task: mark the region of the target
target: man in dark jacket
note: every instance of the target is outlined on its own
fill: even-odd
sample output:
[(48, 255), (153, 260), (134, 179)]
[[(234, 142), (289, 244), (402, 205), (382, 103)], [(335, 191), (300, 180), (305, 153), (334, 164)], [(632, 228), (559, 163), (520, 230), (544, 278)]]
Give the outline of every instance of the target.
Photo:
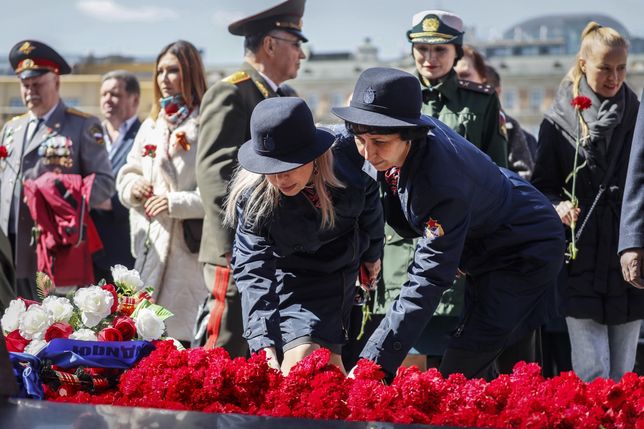
[(238, 71), (218, 82), (207, 91), (202, 102), (197, 164), (197, 181), (204, 204), (205, 216), (199, 260), (204, 264), (204, 278), (211, 294), (198, 323), (194, 344), (209, 347), (224, 346), (233, 357), (247, 354), (248, 346), (242, 337), (241, 306), (237, 289), (233, 282), (230, 267), (233, 231), (223, 225), (223, 208), (227, 193), (228, 183), (236, 166), (237, 151), (244, 142), (250, 139), (249, 123), (252, 110), (263, 99), (276, 96), (288, 95), (280, 85), (284, 82), (297, 76), (300, 62), (305, 56), (300, 43), (308, 41), (301, 31), (301, 19), (304, 12), (305, 0), (289, 0), (267, 10), (232, 23), (229, 27), (230, 34), (244, 36), (245, 61)]
[(632, 143), (630, 158), (622, 206), (622, 211), (618, 249), (621, 255), (621, 263), (624, 279), (637, 288), (644, 289), (644, 162), (644, 105), (641, 100)]
[[(138, 80), (133, 73), (122, 70), (116, 70), (103, 75), (100, 93), (101, 101), (100, 107), (105, 120), (103, 124), (105, 142), (111, 164), (114, 178), (125, 163), (141, 124), (137, 114), (140, 98), (140, 86)], [(103, 251), (94, 255), (94, 269), (96, 280), (104, 279), (108, 282), (112, 280), (110, 268), (118, 263), (132, 269), (134, 265), (134, 259), (131, 253), (130, 243), (129, 210), (122, 205), (116, 193), (103, 207), (92, 210), (91, 214), (103, 243)]]

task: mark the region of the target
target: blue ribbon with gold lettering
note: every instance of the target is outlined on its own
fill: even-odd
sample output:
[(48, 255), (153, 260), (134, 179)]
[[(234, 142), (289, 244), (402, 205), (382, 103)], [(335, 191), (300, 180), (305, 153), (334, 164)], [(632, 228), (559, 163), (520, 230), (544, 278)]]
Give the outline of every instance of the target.
[(128, 369), (155, 349), (151, 342), (145, 341), (88, 341), (64, 339), (53, 339), (37, 356), (43, 360), (48, 360), (59, 367), (68, 368), (82, 366), (86, 367)]

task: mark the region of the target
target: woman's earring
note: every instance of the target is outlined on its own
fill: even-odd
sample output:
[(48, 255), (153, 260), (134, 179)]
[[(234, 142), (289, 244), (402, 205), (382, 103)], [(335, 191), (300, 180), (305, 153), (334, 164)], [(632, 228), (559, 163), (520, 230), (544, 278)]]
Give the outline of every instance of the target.
[(318, 167), (316, 162), (314, 162), (313, 165), (313, 175), (318, 175)]

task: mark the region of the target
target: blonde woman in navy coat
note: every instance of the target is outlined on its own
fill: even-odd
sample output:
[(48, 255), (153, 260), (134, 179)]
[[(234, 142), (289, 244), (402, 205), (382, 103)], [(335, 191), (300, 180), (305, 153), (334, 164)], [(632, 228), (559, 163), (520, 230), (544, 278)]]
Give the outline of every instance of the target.
[(440, 371), (445, 375), (459, 372), (468, 377), (485, 377), (495, 358), (509, 345), (546, 321), (555, 307), (555, 279), (563, 261), (564, 237), (560, 220), (548, 199), (513, 172), (496, 166), (485, 154), (440, 121), (421, 114), (421, 91), (413, 75), (394, 69), (374, 68), (365, 70), (359, 78), (349, 107), (332, 109), (335, 114), (346, 121), (347, 129), (353, 134), (358, 151), (382, 176), (393, 191), (390, 206), (399, 210), (388, 210), (387, 221), (404, 237), (419, 237), (414, 257), (399, 296), (367, 343), (360, 355), (378, 363), (392, 375), (427, 323), (437, 306), (443, 291), (451, 286), (457, 273), (466, 276), (465, 309), (462, 321), (452, 337), (442, 360)]
[(377, 184), (361, 170), (363, 161), (351, 140), (340, 141), (333, 145), (336, 136), (325, 130), (316, 128), (310, 111), (302, 99), (289, 97), (268, 98), (258, 104), (251, 117), (251, 139), (240, 148), (238, 157), (241, 168), (232, 180), (225, 221), (236, 228), (232, 259), (233, 275), (241, 295), (244, 330), (251, 352), (266, 351), (270, 364), (281, 369), (285, 373), (302, 358), (322, 346), (332, 350), (332, 362), (344, 370), (340, 357), (341, 347), (347, 340), (349, 316), (356, 292), (356, 283), (360, 262), (364, 265), (373, 281), (379, 273), (384, 228)]

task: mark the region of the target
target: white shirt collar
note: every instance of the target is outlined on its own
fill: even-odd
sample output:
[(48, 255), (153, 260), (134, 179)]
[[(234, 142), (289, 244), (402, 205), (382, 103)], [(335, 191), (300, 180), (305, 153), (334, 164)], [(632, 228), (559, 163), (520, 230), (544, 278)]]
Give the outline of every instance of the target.
[(118, 136), (116, 141), (112, 142), (109, 134), (107, 128), (105, 121), (103, 124), (104, 135), (104, 139), (106, 144), (106, 149), (110, 152), (113, 146), (117, 146), (122, 141), (134, 122), (137, 118), (137, 115), (134, 115), (122, 123), (118, 130)]
[[(46, 114), (41, 117), (43, 120), (43, 122), (47, 122), (52, 115), (55, 110), (60, 102), (60, 100), (58, 104), (57, 102)], [(35, 120), (40, 119), (32, 112), (30, 112), (31, 118), (33, 120)]]
[(264, 79), (269, 85), (273, 91), (274, 92), (276, 92), (279, 86), (276, 84), (268, 77), (264, 74), (258, 71), (258, 72)]

